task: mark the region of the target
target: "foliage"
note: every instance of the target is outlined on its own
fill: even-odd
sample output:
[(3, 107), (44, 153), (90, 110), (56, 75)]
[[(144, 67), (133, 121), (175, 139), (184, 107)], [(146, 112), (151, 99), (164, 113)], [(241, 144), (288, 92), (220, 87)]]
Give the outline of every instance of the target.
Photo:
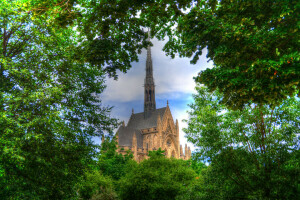
[[(185, 191), (176, 196), (175, 200), (205, 200), (209, 199), (211, 200), (211, 198), (207, 198), (205, 191), (203, 189), (205, 186), (203, 180), (202, 175), (196, 177), (196, 181), (193, 182), (186, 187)], [(214, 193), (217, 191), (211, 191)]]
[(0, 42), (2, 46), (0, 53), (0, 171), (0, 196), (4, 199), (67, 199), (75, 195), (74, 186), (83, 174), (86, 168), (91, 162), (97, 146), (93, 144), (92, 137), (99, 136), (105, 131), (111, 132), (116, 124), (116, 120), (109, 117), (110, 108), (101, 106), (101, 101), (95, 96), (104, 90), (104, 72), (90, 63), (83, 62), (76, 52), (78, 41), (77, 33), (71, 27), (62, 29), (58, 27), (53, 27), (45, 16), (38, 18), (24, 8), (22, 1), (9, 1), (3, 0), (0, 5)]
[(279, 106), (274, 107), (252, 104), (248, 106), (243, 110), (226, 110), (224, 106), (218, 102), (222, 101), (223, 96), (216, 92), (211, 94), (206, 87), (197, 87), (198, 94), (194, 96), (195, 103), (191, 105), (190, 117), (188, 121), (188, 128), (184, 130), (187, 134), (188, 140), (192, 142), (199, 148), (198, 152), (202, 158), (211, 162), (211, 167), (214, 174), (210, 175), (211, 179), (219, 179), (211, 182), (218, 188), (222, 187), (223, 197), (230, 198), (273, 199), (296, 199), (299, 192), (299, 173), (300, 165), (299, 160), (300, 102), (298, 98), (290, 97)]
[(189, 167), (195, 171), (198, 175), (201, 175), (203, 170), (205, 170), (207, 167), (198, 156), (197, 153), (195, 153), (191, 156), (193, 157), (189, 160), (187, 160)]
[(98, 1), (94, 0), (90, 1), (82, 0), (23, 0), (27, 10), (31, 12), (34, 17), (41, 18), (47, 17), (51, 26), (58, 27), (66, 27), (70, 26), (75, 27), (79, 34), (79, 43), (76, 49), (76, 55), (73, 59), (78, 59), (77, 55), (82, 61), (90, 63), (93, 66), (101, 69), (110, 76), (117, 78), (117, 71), (126, 72), (131, 66), (131, 62), (139, 60), (137, 56), (141, 49), (145, 47), (150, 43), (146, 41), (147, 33), (140, 28), (145, 26), (145, 21), (138, 16), (138, 11), (142, 9), (143, 5), (146, 1), (129, 1), (125, 0), (115, 1)]
[(159, 150), (148, 151), (148, 156), (153, 158), (154, 157), (164, 157), (165, 156), (164, 152), (165, 154), (165, 150), (161, 150), (161, 148), (157, 149)]
[(130, 151), (125, 155), (120, 154), (116, 151), (117, 149), (115, 138), (106, 137), (101, 144), (101, 148), (94, 165), (92, 164), (93, 170), (86, 172), (85, 176), (83, 181), (79, 183), (79, 193), (81, 199), (108, 199), (106, 200), (115, 199), (119, 199), (117, 193), (119, 189), (118, 180), (126, 175), (125, 174), (133, 168), (138, 164), (132, 159), (134, 157)]
[(105, 176), (100, 172), (96, 170), (94, 170), (94, 171), (86, 173), (85, 180), (81, 183), (79, 191), (80, 199), (89, 200), (114, 200), (118, 199), (117, 195), (115, 192), (113, 183), (112, 179), (107, 176)]
[(115, 181), (119, 180), (121, 177), (125, 176), (125, 174), (128, 168), (136, 165), (137, 164), (133, 159), (132, 161), (133, 156), (131, 152), (129, 152), (125, 155), (120, 154), (116, 151), (117, 149), (117, 144), (115, 140), (115, 139), (106, 138), (105, 141), (102, 142), (101, 146), (101, 150), (97, 160), (96, 169), (100, 170), (105, 176), (109, 176)]
[[(194, 182), (187, 186), (186, 190), (182, 193), (177, 196), (176, 195), (176, 200), (202, 200), (211, 199), (206, 196), (206, 192), (205, 188), (208, 186), (204, 184), (204, 178), (203, 174), (206, 174), (207, 168), (207, 167), (201, 160), (197, 155), (198, 154), (193, 154), (192, 158), (189, 160), (185, 161), (190, 169), (193, 169), (197, 175)], [(214, 193), (217, 191), (213, 191)]]
[(149, 159), (143, 161), (138, 165), (127, 173), (125, 176), (120, 179), (120, 197), (125, 200), (128, 199), (134, 200), (135, 199), (158, 199), (162, 200), (167, 199), (174, 199), (178, 195), (185, 192), (187, 187), (191, 184), (196, 180), (196, 174), (192, 169), (188, 168), (186, 163), (182, 160), (170, 159), (166, 158), (159, 153), (153, 153)]
[(155, 1), (145, 5), (140, 17), (149, 22), (152, 32), (162, 40), (166, 35), (170, 38), (163, 49), (174, 58), (176, 52), (181, 56), (192, 57), (191, 63), (196, 64), (204, 48), (208, 50), (207, 57), (214, 62), (214, 68), (201, 71), (195, 81), (206, 85), (212, 91), (217, 90), (223, 94), (222, 102), (231, 108), (242, 108), (250, 102), (258, 104), (262, 103), (279, 105), (281, 101), (292, 95), (300, 85), (299, 78), (300, 74), (299, 67), (299, 22), (298, 18), (299, 12), (299, 2), (291, 0), (283, 1), (279, 0), (271, 1), (266, 0), (260, 1), (204, 0), (198, 1), (188, 0), (179, 0), (175, 1)]

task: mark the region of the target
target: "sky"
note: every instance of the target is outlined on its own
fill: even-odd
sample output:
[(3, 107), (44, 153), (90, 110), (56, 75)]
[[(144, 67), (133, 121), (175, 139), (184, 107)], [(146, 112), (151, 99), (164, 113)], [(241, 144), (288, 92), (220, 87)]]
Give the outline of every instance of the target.
[[(188, 119), (187, 111), (189, 110), (188, 104), (193, 102), (192, 94), (196, 92), (194, 89), (196, 85), (193, 78), (202, 70), (213, 67), (213, 62), (207, 62), (206, 52), (203, 52), (202, 56), (195, 65), (190, 64), (191, 58), (179, 58), (179, 55), (172, 60), (170, 56), (166, 56), (162, 49), (166, 41), (159, 41), (155, 38), (151, 40), (153, 44), (151, 48), (153, 68), (153, 73), (155, 85), (156, 108), (166, 107), (168, 99), (170, 109), (174, 120), (178, 119), (180, 131), (180, 143), (184, 146), (186, 142), (193, 152), (195, 148), (192, 143), (187, 143), (184, 131), (183, 133), (182, 128), (187, 127), (187, 123), (182, 122), (183, 119)], [(106, 83), (107, 87), (101, 97), (103, 105), (108, 106), (113, 106), (111, 116), (117, 118), (121, 121), (125, 121), (126, 126), (127, 124), (133, 108), (135, 113), (143, 112), (144, 96), (144, 89), (143, 85), (145, 76), (146, 58), (147, 52), (145, 48), (139, 56), (139, 62), (132, 63), (132, 67), (126, 74), (119, 72), (118, 75), (118, 80), (114, 80), (111, 78), (106, 78)]]

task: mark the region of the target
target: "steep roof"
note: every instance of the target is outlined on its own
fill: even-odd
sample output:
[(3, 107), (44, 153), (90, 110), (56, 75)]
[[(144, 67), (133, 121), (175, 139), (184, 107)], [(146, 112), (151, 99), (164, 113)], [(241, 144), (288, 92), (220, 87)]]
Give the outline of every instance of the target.
[(121, 126), (118, 131), (118, 134), (119, 146), (132, 146), (132, 141), (134, 133), (135, 131), (136, 135), (137, 143), (138, 148), (142, 148), (143, 147), (143, 143), (142, 134), (141, 130), (129, 128), (130, 127), (125, 127)]
[(143, 138), (141, 130), (144, 129), (155, 127), (157, 126), (157, 119), (159, 115), (161, 119), (162, 119), (166, 109), (166, 107), (162, 107), (164, 108), (157, 109), (154, 111), (152, 111), (150, 116), (145, 119), (144, 116), (144, 112), (133, 114), (131, 116), (127, 125), (128, 126), (121, 126), (118, 131), (119, 145), (120, 146), (132, 146), (132, 141), (134, 132), (136, 133), (137, 143), (138, 148), (142, 148), (143, 146)]
[(165, 114), (166, 107), (162, 107), (164, 108), (156, 109), (156, 110), (151, 112), (150, 116), (145, 119), (144, 116), (144, 112), (133, 114), (131, 116), (128, 123), (127, 127), (128, 127), (136, 129), (144, 129), (154, 127), (158, 126), (157, 125), (157, 118), (159, 114), (162, 120), (163, 116), (164, 112)]

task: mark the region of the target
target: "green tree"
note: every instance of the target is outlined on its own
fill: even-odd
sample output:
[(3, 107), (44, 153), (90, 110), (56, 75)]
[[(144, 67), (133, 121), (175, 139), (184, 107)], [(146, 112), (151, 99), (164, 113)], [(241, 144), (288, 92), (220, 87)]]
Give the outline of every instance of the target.
[(131, 170), (123, 177), (120, 180), (120, 197), (125, 200), (128, 199), (132, 200), (137, 199), (137, 200), (144, 199), (158, 199), (162, 200), (169, 199), (174, 199), (178, 195), (185, 192), (187, 187), (191, 184), (196, 180), (196, 173), (192, 169), (188, 167), (186, 162), (182, 160), (173, 159), (169, 159), (162, 156), (161, 152), (158, 153), (152, 152), (150, 158), (141, 162), (141, 163)]
[(271, 1), (265, 0), (261, 1), (209, 0), (193, 1), (180, 0), (172, 2), (167, 0), (163, 3), (157, 2), (154, 6), (159, 12), (150, 17), (146, 10), (145, 15), (141, 14), (146, 19), (150, 20), (152, 30), (162, 39), (167, 34), (170, 38), (164, 48), (166, 52), (174, 57), (177, 52), (180, 56), (193, 57), (191, 63), (196, 64), (204, 48), (208, 50), (207, 58), (213, 61), (215, 66), (211, 69), (204, 70), (196, 77), (196, 81), (206, 85), (212, 91), (217, 90), (223, 94), (222, 103), (232, 108), (241, 108), (248, 102), (274, 104), (280, 104), (282, 100), (295, 93), (296, 89), (300, 87), (299, 79), (300, 75), (299, 64), (300, 59), (299, 46), (299, 2), (291, 0), (283, 1), (279, 0)]
[(87, 172), (85, 175), (84, 180), (80, 185), (79, 194), (80, 198), (78, 199), (91, 200), (114, 200), (118, 199), (118, 197), (115, 191), (113, 181), (110, 177), (102, 175), (101, 172), (102, 171), (94, 170), (91, 172)]
[(191, 159), (187, 161), (189, 166), (199, 175), (201, 175), (202, 171), (206, 169), (207, 167), (200, 158), (197, 154), (197, 152), (193, 153), (193, 154)]
[(188, 140), (198, 146), (201, 157), (211, 163), (210, 177), (206, 178), (208, 182), (213, 183), (212, 186), (223, 192), (218, 193), (225, 199), (230, 198), (269, 199), (297, 199), (299, 196), (299, 175), (300, 165), (299, 160), (300, 102), (298, 98), (290, 97), (283, 102), (280, 106), (274, 107), (263, 105), (252, 104), (246, 107), (242, 110), (226, 110), (225, 106), (220, 103), (223, 97), (221, 94), (216, 92), (211, 94), (207, 88), (198, 86), (197, 89), (198, 93), (194, 97), (195, 102), (191, 105), (190, 117), (187, 121), (189, 127), (183, 130), (187, 133)]
[(101, 171), (105, 176), (109, 176), (115, 181), (119, 180), (121, 177), (125, 176), (125, 174), (128, 168), (136, 165), (137, 163), (132, 159), (133, 157), (132, 153), (130, 151), (125, 155), (123, 155), (117, 152), (117, 143), (114, 139), (110, 139), (108, 136), (102, 143), (100, 153), (97, 160), (96, 169)]
[[(208, 186), (204, 184), (204, 176), (202, 175), (206, 174), (207, 168), (207, 167), (197, 155), (198, 154), (193, 153), (193, 155), (191, 159), (186, 161), (189, 167), (195, 171), (197, 175), (195, 179), (197, 179), (195, 181), (188, 185), (184, 192), (176, 196), (176, 200), (203, 200), (210, 199), (212, 198), (208, 198), (207, 193), (205, 189)], [(216, 190), (212, 192), (214, 193), (218, 192)]]
[(150, 43), (146, 41), (148, 35), (141, 27), (146, 27), (146, 21), (139, 17), (138, 12), (143, 8), (145, 1), (130, 1), (126, 0), (114, 1), (101, 1), (93, 0), (89, 1), (83, 0), (23, 0), (26, 9), (36, 18), (46, 17), (52, 27), (75, 27), (79, 35), (78, 45), (76, 49), (76, 55), (73, 59), (81, 59), (100, 69), (110, 76), (117, 78), (117, 71), (126, 72), (130, 68), (133, 61), (138, 61), (138, 53)]
[(85, 199), (119, 199), (117, 194), (119, 191), (119, 187), (118, 180), (125, 176), (127, 172), (136, 167), (137, 163), (132, 159), (134, 157), (130, 151), (125, 155), (120, 154), (116, 151), (117, 149), (115, 138), (106, 137), (102, 142), (100, 151), (96, 161), (92, 166), (92, 170), (88, 171), (83, 179), (83, 181), (79, 183), (79, 190), (80, 198)]
[(46, 15), (38, 17), (24, 8), (23, 1), (9, 1), (3, 0), (0, 5), (0, 41), (1, 45), (0, 54), (0, 171), (0, 195), (2, 199), (68, 199), (75, 195), (74, 185), (84, 173), (85, 169), (93, 160), (97, 147), (93, 142), (93, 137), (102, 135), (104, 131), (111, 132), (116, 125), (116, 120), (109, 117), (110, 108), (101, 106), (101, 102), (97, 97), (104, 89), (104, 71), (86, 61), (77, 53), (78, 35), (71, 27), (63, 28), (52, 26)]

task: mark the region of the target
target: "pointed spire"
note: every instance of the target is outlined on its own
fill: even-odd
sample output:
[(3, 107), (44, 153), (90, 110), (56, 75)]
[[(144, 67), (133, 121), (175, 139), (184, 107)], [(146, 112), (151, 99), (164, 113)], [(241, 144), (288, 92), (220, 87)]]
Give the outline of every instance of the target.
[(183, 149), (181, 144), (180, 147), (180, 156), (181, 156), (185, 155), (183, 153)]
[[(153, 69), (152, 62), (151, 51), (151, 47), (149, 44), (147, 48), (147, 53), (146, 68), (146, 78), (152, 78), (151, 84), (152, 82), (153, 84)], [(148, 37), (147, 41), (150, 42), (150, 29), (148, 32)]]
[[(155, 93), (155, 88), (153, 76), (153, 70), (151, 54), (151, 49), (150, 44), (147, 48), (147, 52), (146, 69), (146, 74), (144, 86), (144, 117), (146, 118), (150, 116), (152, 111), (156, 110)], [(148, 41), (150, 41), (150, 31), (148, 31)]]
[[(176, 136), (177, 134), (179, 138), (179, 126), (178, 119), (176, 119), (175, 127), (176, 129)], [(178, 142), (179, 142), (179, 141), (178, 140)]]

